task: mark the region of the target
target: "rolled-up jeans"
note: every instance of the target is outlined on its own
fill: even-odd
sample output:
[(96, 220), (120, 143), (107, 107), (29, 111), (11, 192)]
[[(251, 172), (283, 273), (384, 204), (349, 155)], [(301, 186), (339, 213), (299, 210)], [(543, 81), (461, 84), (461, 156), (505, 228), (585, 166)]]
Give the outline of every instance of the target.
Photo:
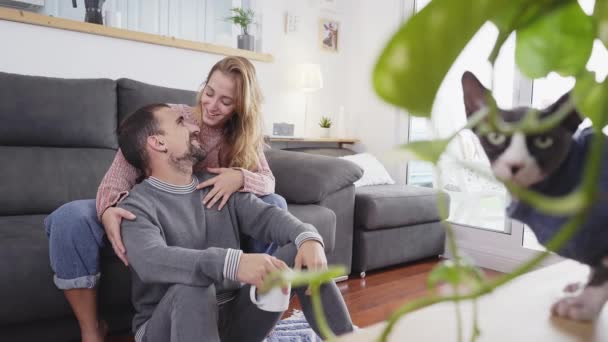
[[(100, 250), (107, 242), (104, 229), (97, 217), (95, 199), (79, 200), (67, 203), (57, 209), (44, 220), (45, 230), (49, 240), (49, 250), (51, 267), (54, 272), (54, 283), (61, 290), (96, 287), (100, 276)], [(251, 240), (248, 247), (250, 252), (265, 252), (271, 254), (276, 250), (276, 245)], [(284, 198), (276, 194), (271, 194), (259, 197), (263, 201), (286, 210), (287, 206)]]

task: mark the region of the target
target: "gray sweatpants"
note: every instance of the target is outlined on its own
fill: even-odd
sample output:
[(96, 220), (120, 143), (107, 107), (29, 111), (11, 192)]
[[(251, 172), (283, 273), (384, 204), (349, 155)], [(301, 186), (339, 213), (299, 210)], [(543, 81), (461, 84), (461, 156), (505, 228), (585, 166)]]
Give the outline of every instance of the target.
[[(214, 286), (204, 287), (198, 287), (176, 284), (171, 286), (161, 301), (156, 307), (152, 316), (147, 323), (146, 330), (143, 338), (143, 342), (214, 341), (247, 341), (258, 342), (263, 340), (277, 323), (282, 313), (269, 312), (261, 310), (250, 301), (249, 294), (250, 285), (244, 286), (239, 290), (236, 298), (218, 308)], [(321, 297), (326, 317), (330, 327), (335, 334), (340, 335), (353, 330), (352, 323), (343, 299), (335, 283), (331, 282), (321, 287)], [(305, 315), (312, 328), (319, 334), (318, 327), (313, 313), (311, 299), (305, 293), (306, 287), (291, 289), (298, 297)], [(289, 244), (278, 249), (274, 256), (293, 266), (297, 250), (295, 244)]]

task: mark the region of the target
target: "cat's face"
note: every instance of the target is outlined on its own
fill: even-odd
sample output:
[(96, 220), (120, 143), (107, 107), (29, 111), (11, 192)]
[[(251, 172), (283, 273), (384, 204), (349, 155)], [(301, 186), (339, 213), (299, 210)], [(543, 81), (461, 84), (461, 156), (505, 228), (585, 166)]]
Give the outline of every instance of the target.
[[(527, 187), (541, 181), (558, 168), (565, 158), (569, 150), (573, 134), (581, 121), (580, 115), (574, 110), (561, 124), (542, 134), (531, 135), (525, 136), (522, 132), (517, 132), (512, 135), (507, 135), (497, 132), (490, 132), (484, 135), (474, 130), (491, 163), (492, 169), (497, 178), (511, 181), (521, 186)], [(486, 96), (490, 93), (471, 72), (465, 72), (462, 77), (463, 93), (467, 118), (486, 105)], [(530, 108), (517, 108), (512, 110), (499, 110), (499, 114), (504, 121), (512, 123), (518, 123)], [(555, 103), (542, 111), (541, 117), (550, 116), (569, 98), (567, 93)]]

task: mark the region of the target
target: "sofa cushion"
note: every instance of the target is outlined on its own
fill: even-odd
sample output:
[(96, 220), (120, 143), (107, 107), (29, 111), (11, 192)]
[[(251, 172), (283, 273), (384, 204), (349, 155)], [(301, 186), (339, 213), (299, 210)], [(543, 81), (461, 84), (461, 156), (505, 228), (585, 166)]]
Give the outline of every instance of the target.
[[(62, 292), (55, 287), (53, 280), (53, 272), (50, 266), (48, 242), (43, 223), (45, 215), (0, 216), (0, 268), (3, 280), (0, 285), (3, 301), (0, 307), (0, 325), (73, 316), (72, 312)], [(102, 275), (99, 290), (101, 309), (103, 313), (131, 312), (130, 297), (130, 278), (129, 269), (122, 264), (114, 254), (111, 248), (106, 246), (103, 250), (102, 265)]]
[(432, 256), (436, 256), (444, 252), (445, 233), (445, 229), (439, 221), (424, 223), (389, 229), (375, 230), (356, 230), (354, 238), (353, 261), (353, 269), (359, 272), (363, 272), (379, 268), (412, 261)]
[(31, 216), (12, 216), (0, 217), (0, 268), (3, 280), (0, 284), (0, 292), (3, 298), (0, 307), (0, 323), (7, 324), (50, 318), (60, 315), (68, 315), (71, 311), (62, 293), (55, 286), (53, 282), (53, 273), (50, 267), (49, 257), (48, 242), (43, 225), (44, 215), (35, 215)]
[(387, 171), (383, 164), (373, 155), (369, 153), (360, 153), (358, 154), (340, 157), (346, 160), (348, 160), (356, 164), (363, 169), (363, 177), (354, 183), (355, 187), (390, 184), (395, 184), (395, 182)]
[(294, 148), (286, 148), (282, 150), (284, 150), (314, 154), (327, 156), (334, 157), (340, 157), (352, 155), (356, 153), (349, 149), (342, 148), (322, 147), (298, 147)]
[(155, 103), (169, 103), (194, 105), (197, 93), (193, 91), (157, 86), (125, 78), (118, 79), (118, 114), (119, 124), (127, 116), (144, 105)]
[(117, 126), (116, 95), (116, 82), (108, 79), (65, 79), (0, 73), (0, 134), (0, 145), (25, 146), (85, 147), (108, 148), (117, 148), (117, 140), (115, 132)]
[[(360, 229), (365, 229), (370, 230), (396, 227), (438, 221), (440, 217), (437, 207), (438, 192), (430, 188), (414, 186), (392, 185), (377, 185), (357, 188), (355, 198), (355, 226)], [(443, 198), (448, 198), (444, 194)]]
[(363, 173), (360, 167), (349, 161), (337, 158), (298, 152), (271, 149), (266, 151), (266, 155), (270, 167), (276, 179), (276, 185), (275, 192), (284, 197), (289, 203), (306, 204), (318, 203), (330, 194), (351, 185), (361, 177)]
[(333, 251), (335, 242), (336, 216), (333, 211), (325, 207), (314, 205), (308, 205), (288, 204), (288, 211), (303, 222), (311, 224), (318, 230), (319, 234), (323, 237), (326, 253), (330, 253)]
[[(0, 146), (0, 191), (0, 215), (48, 214), (63, 204), (78, 199), (95, 198), (98, 185), (114, 157), (116, 151), (108, 149), (74, 148), (28, 147)], [(16, 226), (12, 228), (17, 230), (22, 227)]]

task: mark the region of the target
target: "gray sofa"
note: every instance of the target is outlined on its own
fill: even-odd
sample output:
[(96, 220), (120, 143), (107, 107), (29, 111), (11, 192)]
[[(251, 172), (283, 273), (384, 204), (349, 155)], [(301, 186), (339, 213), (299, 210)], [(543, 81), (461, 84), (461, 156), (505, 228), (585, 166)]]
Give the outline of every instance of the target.
[[(193, 103), (194, 92), (154, 86), (127, 79), (61, 79), (0, 73), (0, 304), (0, 341), (64, 341), (77, 340), (79, 336), (78, 326), (62, 293), (53, 285), (48, 253), (48, 241), (43, 228), (43, 218), (67, 201), (95, 197), (98, 184), (113, 159), (117, 146), (115, 131), (119, 122), (127, 115), (144, 104), (160, 102), (179, 103)], [(350, 162), (333, 158), (282, 151), (267, 150), (266, 155), (277, 182), (276, 191), (287, 199), (290, 212), (302, 220), (314, 224), (325, 238), (330, 263), (344, 264), (350, 273), (353, 250), (354, 182), (362, 176), (362, 170)], [(131, 314), (129, 273), (109, 247), (102, 250), (102, 276), (99, 299), (102, 315), (110, 324), (111, 333), (129, 331)]]
[[(435, 256), (443, 254), (444, 250), (445, 232), (438, 209), (438, 200), (444, 201), (446, 207), (449, 207), (449, 198), (446, 193), (431, 188), (416, 186), (406, 186), (395, 184), (364, 186), (355, 189), (355, 209), (353, 243), (353, 257), (352, 270), (359, 273), (361, 277), (365, 277), (367, 271), (373, 270)], [(335, 157), (339, 157), (355, 154), (352, 150), (341, 148), (294, 148), (290, 151)]]

